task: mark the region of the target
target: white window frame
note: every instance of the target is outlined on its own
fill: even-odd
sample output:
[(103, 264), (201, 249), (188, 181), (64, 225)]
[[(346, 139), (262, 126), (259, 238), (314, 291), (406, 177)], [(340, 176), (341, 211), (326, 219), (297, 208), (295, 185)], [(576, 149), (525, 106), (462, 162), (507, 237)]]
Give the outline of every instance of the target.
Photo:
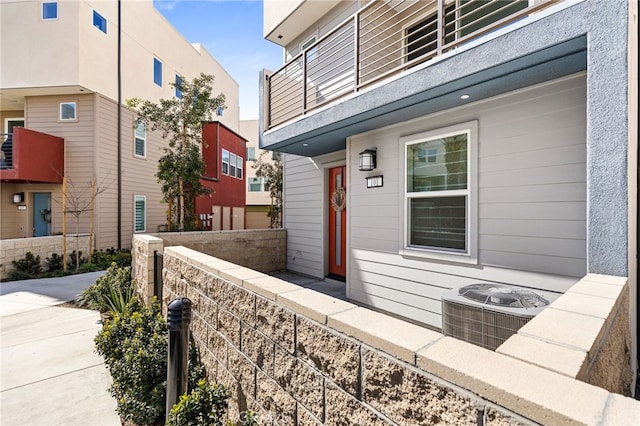
[[(264, 177), (257, 177), (253, 176), (255, 177), (248, 177), (247, 180), (247, 191), (252, 193), (259, 192), (264, 192), (264, 187), (265, 181)], [(252, 190), (251, 187), (252, 184), (258, 184), (260, 189), (256, 190)]]
[[(229, 166), (230, 160), (230, 153), (227, 149), (222, 149), (222, 174), (225, 175), (230, 175), (230, 164)], [(225, 163), (227, 165), (227, 169), (225, 173), (224, 167)], [(225, 152), (226, 154), (226, 162), (225, 159)]]
[[(92, 25), (101, 32), (106, 35), (108, 32), (108, 21), (106, 17), (101, 14), (101, 13), (94, 9), (93, 8), (92, 19)], [(95, 19), (96, 15), (103, 20), (104, 24), (104, 29), (99, 26), (95, 24)]]
[(237, 155), (234, 153), (230, 152), (229, 155), (229, 175), (233, 177), (237, 177)]
[(175, 78), (174, 95), (177, 99), (181, 99), (183, 98), (183, 94), (181, 90), (180, 90), (178, 86), (180, 85), (181, 87), (183, 79), (181, 75), (179, 74), (175, 74)]
[[(155, 85), (162, 88), (163, 87), (164, 79), (164, 62), (157, 57), (155, 56), (153, 57), (152, 76), (152, 80)], [(160, 65), (160, 84), (159, 84), (155, 81), (156, 79), (156, 72), (155, 68), (156, 60)]]
[[(317, 33), (315, 33), (309, 37), (303, 42), (300, 44), (300, 52), (304, 52), (305, 49), (310, 46), (317, 42)], [(309, 50), (309, 54), (306, 59), (310, 62), (318, 59), (318, 51), (317, 46), (314, 48)]]
[[(78, 120), (78, 111), (77, 102), (75, 101), (66, 101), (64, 102), (60, 102), (59, 105), (59, 117), (58, 117), (60, 122), (77, 122)], [(73, 105), (74, 114), (73, 118), (63, 118), (62, 112), (63, 110), (63, 105)]]
[[(400, 180), (400, 199), (402, 214), (400, 228), (402, 245), (399, 253), (404, 256), (411, 257), (427, 258), (442, 261), (448, 261), (474, 264), (478, 264), (478, 205), (477, 200), (478, 186), (477, 157), (478, 135), (478, 121), (472, 121), (406, 136), (400, 138), (399, 149), (399, 169), (403, 175)], [(408, 146), (418, 143), (455, 135), (467, 132), (467, 189), (450, 191), (419, 192), (407, 193), (407, 156)], [(465, 251), (450, 250), (445, 248), (410, 246), (409, 242), (410, 222), (410, 200), (416, 198), (427, 198), (466, 195), (466, 232)]]
[[(146, 196), (140, 195), (134, 195), (133, 216), (133, 227), (134, 233), (146, 232), (147, 217), (146, 212), (147, 214), (146, 203)], [(144, 204), (144, 219), (143, 217), (144, 225), (144, 229), (140, 230), (136, 228), (137, 226), (137, 203), (141, 200)]]
[[(59, 6), (58, 1), (43, 1), (41, 4), (41, 20), (44, 21), (49, 21), (58, 20), (59, 12)], [(44, 17), (45, 7), (46, 4), (55, 4), (56, 6), (56, 16), (53, 18), (46, 18)]]
[(244, 168), (243, 166), (244, 162), (243, 157), (236, 155), (237, 160), (236, 161), (236, 176), (237, 178), (242, 180), (244, 177)]
[[(133, 153), (135, 157), (142, 158), (146, 158), (146, 143), (147, 135), (146, 124), (142, 121), (136, 120), (134, 128), (133, 149)], [(137, 143), (138, 139), (142, 141), (142, 145), (143, 153), (141, 154), (137, 153)], [(138, 132), (138, 127), (141, 123), (144, 127), (143, 128), (144, 134), (140, 138)]]

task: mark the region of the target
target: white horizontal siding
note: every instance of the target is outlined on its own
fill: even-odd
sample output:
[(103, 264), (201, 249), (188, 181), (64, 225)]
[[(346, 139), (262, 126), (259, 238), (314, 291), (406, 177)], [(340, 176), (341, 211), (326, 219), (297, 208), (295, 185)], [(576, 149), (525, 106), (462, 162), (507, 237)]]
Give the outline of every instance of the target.
[[(348, 190), (349, 251), (348, 296), (354, 300), (435, 326), (440, 327), (440, 297), (446, 289), (481, 281), (512, 283), (545, 290), (564, 291), (586, 272), (586, 83), (584, 73), (527, 89), (352, 137), (348, 142), (350, 156), (348, 166), (350, 180)], [(398, 252), (402, 247), (403, 159), (399, 158), (401, 137), (453, 125), (472, 120), (478, 121), (478, 199), (477, 208), (478, 264), (432, 261), (426, 258), (402, 256)], [(377, 147), (378, 168), (368, 174), (357, 171), (358, 152), (371, 147)], [(366, 188), (364, 176), (384, 175), (383, 188)]]

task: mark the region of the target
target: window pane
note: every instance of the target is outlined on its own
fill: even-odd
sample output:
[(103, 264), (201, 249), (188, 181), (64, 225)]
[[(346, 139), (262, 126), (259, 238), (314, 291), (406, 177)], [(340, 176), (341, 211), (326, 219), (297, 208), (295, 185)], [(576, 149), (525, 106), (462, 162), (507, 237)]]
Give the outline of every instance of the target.
[(107, 32), (107, 20), (97, 12), (93, 10), (93, 25), (101, 31), (106, 34)]
[(145, 231), (145, 222), (146, 210), (145, 206), (146, 202), (145, 198), (136, 196), (135, 201), (135, 231), (138, 232)]
[(137, 121), (135, 131), (135, 136), (138, 138), (145, 139), (146, 137), (146, 127), (144, 122), (142, 121)]
[(419, 192), (467, 189), (467, 133), (447, 137), (414, 144), (407, 146), (407, 192)]
[(241, 179), (243, 178), (243, 158), (238, 156), (237, 159), (237, 177)]
[(466, 196), (458, 197), (443, 197), (415, 198), (410, 200), (410, 227), (409, 244), (413, 246), (424, 246), (466, 251), (466, 240), (465, 236), (466, 224)]
[(223, 149), (222, 152), (222, 170), (223, 174), (229, 174), (229, 153), (228, 151)]
[(42, 19), (57, 19), (57, 2), (47, 2), (42, 4)]
[(230, 167), (230, 175), (232, 176), (236, 176), (236, 155), (232, 153), (231, 155), (230, 153), (230, 161), (229, 159)]
[(156, 58), (154, 58), (154, 64), (153, 62), (154, 71), (153, 69), (154, 75), (153, 80), (155, 84), (161, 87), (162, 87), (162, 62)]
[(70, 102), (66, 103), (61, 103), (60, 106), (60, 120), (75, 120), (76, 118), (76, 103), (74, 102)]
[(250, 177), (252, 178), (248, 178), (249, 186), (249, 191), (252, 192), (260, 192), (262, 189), (262, 185), (261, 178), (255, 177)]
[(182, 91), (180, 90), (182, 82), (180, 75), (176, 75), (175, 78), (175, 94), (176, 98), (181, 99), (182, 99)]
[(254, 161), (256, 160), (255, 155), (255, 147), (247, 147), (247, 160), (250, 161)]

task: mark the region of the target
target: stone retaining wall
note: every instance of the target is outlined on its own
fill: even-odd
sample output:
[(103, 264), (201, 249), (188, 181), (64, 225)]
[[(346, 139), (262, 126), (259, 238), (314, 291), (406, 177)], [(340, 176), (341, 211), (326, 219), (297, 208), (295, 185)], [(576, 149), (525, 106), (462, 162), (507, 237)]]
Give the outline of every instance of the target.
[(597, 424), (640, 423), (640, 402), (605, 390), (513, 356), (487, 350), (355, 305), (183, 247), (169, 247), (164, 250), (164, 310), (169, 301), (177, 297), (189, 297), (193, 303), (191, 332), (197, 343), (210, 380), (226, 384), (232, 391), (231, 417), (248, 408), (258, 412), (261, 424), (296, 425), (343, 424), (380, 425), (393, 424)]
[[(35, 256), (40, 255), (43, 270), (46, 270), (46, 258), (51, 257), (54, 253), (62, 255), (63, 249), (63, 238), (60, 234), (55, 236), (51, 236), (27, 238), (9, 239), (0, 240), (0, 279), (6, 279), (11, 272), (15, 270), (12, 261), (16, 261), (24, 258), (27, 252), (31, 252)], [(84, 257), (88, 256), (89, 251), (90, 237), (87, 233), (79, 236), (77, 246), (76, 244), (76, 235), (67, 235), (67, 255), (71, 254), (78, 246)]]
[(266, 273), (280, 272), (286, 270), (286, 229), (261, 229), (259, 230), (238, 230), (194, 232), (173, 232), (150, 234), (163, 240), (163, 246), (184, 246), (203, 253)]

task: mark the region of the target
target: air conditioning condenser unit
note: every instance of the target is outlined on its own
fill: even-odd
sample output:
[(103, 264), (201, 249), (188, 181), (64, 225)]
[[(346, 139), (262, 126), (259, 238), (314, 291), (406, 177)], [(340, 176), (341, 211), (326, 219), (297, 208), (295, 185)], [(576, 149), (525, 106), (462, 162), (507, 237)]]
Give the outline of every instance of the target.
[(558, 293), (530, 289), (513, 285), (486, 283), (478, 283), (452, 289), (442, 295), (442, 308), (443, 334), (493, 350), (499, 346), (558, 297)]

